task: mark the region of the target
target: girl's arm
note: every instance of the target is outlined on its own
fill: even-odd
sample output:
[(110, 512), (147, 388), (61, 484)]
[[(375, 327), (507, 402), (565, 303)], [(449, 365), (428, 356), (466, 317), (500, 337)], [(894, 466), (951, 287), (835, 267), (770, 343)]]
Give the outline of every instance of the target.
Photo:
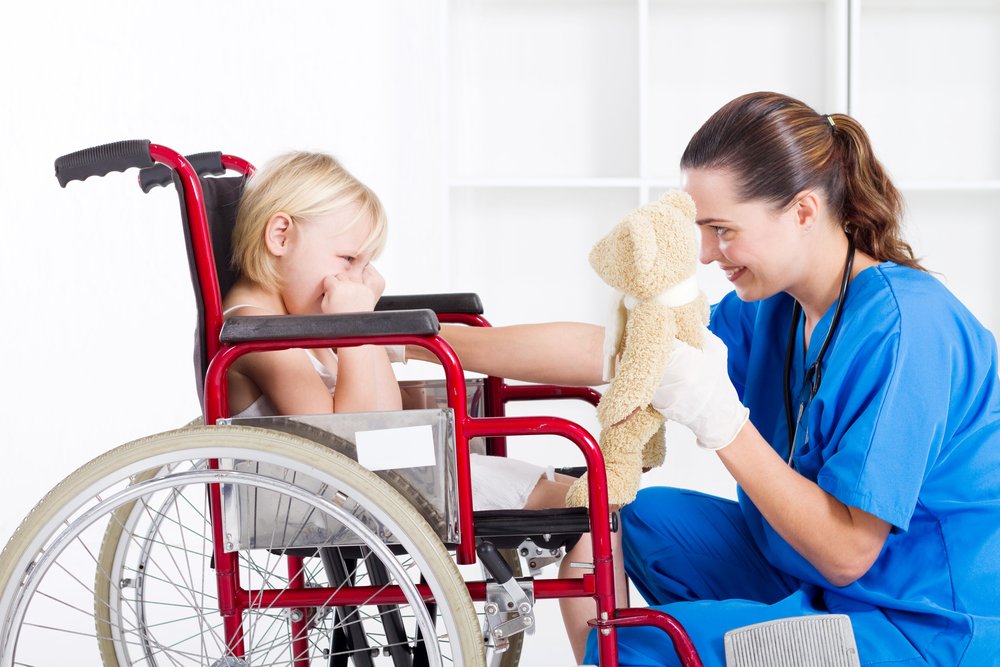
[[(497, 327), (475, 327), (442, 325), (441, 335), (457, 353), (465, 369), (494, 376), (538, 383), (583, 386), (602, 385), (604, 327), (584, 323), (558, 322)], [(409, 358), (438, 362), (437, 357), (421, 347), (407, 346), (407, 354)]]
[[(398, 385), (385, 348), (368, 345), (338, 349), (338, 360), (337, 383), (333, 399), (333, 411), (338, 412), (401, 410), (401, 397)], [(350, 269), (344, 273), (328, 276), (324, 281), (324, 293), (320, 309), (326, 313), (371, 312), (384, 289), (384, 279), (365, 256), (355, 258)]]
[(732, 443), (717, 452), (721, 460), (770, 525), (800, 554), (805, 558), (831, 583), (837, 586), (846, 586), (864, 575), (870, 568), (880, 553), (892, 526), (883, 520), (855, 507), (847, 506), (790, 467), (761, 436), (751, 422), (747, 421)]
[(365, 345), (357, 347), (338, 349), (338, 378), (333, 400), (333, 411), (340, 412), (402, 410), (400, 390), (384, 347)]
[[(242, 396), (242, 403), (249, 403), (246, 379), (266, 396), (279, 414), (319, 414), (333, 412), (351, 412), (401, 410), (400, 390), (384, 348), (366, 345), (357, 347), (339, 349), (337, 357), (337, 384), (332, 396), (304, 349), (292, 349), (280, 351), (251, 353), (237, 361), (230, 372), (231, 390), (242, 384), (242, 391), (230, 391), (231, 397)], [(245, 405), (233, 405), (234, 410), (242, 409)], [(241, 383), (239, 376), (245, 378)]]
[(259, 392), (266, 396), (279, 414), (320, 414), (334, 411), (334, 404), (329, 390), (304, 350), (298, 348), (279, 351), (250, 353), (235, 362), (230, 371), (230, 389), (231, 407), (234, 413), (245, 406), (232, 402), (236, 395), (235, 389), (238, 384), (247, 387), (239, 393), (244, 397), (242, 402), (247, 403), (248, 392)]

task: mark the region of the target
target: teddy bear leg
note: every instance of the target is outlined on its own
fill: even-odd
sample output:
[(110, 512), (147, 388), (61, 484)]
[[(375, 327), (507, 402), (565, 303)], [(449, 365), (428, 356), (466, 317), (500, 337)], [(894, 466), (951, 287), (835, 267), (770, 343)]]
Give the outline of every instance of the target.
[(581, 477), (574, 481), (569, 488), (566, 495), (565, 502), (567, 507), (589, 507), (588, 486), (588, 474), (584, 473)]
[(639, 447), (634, 446), (637, 433), (630, 433), (633, 419), (611, 428), (602, 440), (602, 450), (605, 446), (605, 464), (608, 501), (611, 506), (622, 506), (631, 502), (635, 499), (641, 480), (641, 445), (646, 439), (638, 439)]
[[(624, 422), (603, 430), (600, 436), (600, 444), (604, 457), (607, 497), (610, 506), (621, 506), (633, 500), (638, 489), (641, 473), (641, 450), (634, 445), (643, 442), (636, 439), (632, 427), (632, 418)], [(589, 475), (585, 474), (571, 485), (566, 496), (567, 507), (589, 507), (588, 486)]]
[[(665, 422), (663, 422), (654, 434), (646, 443), (643, 449), (642, 458), (642, 465), (644, 469), (647, 469), (661, 466), (665, 459)], [(652, 410), (652, 408), (647, 407), (646, 410)]]
[[(621, 506), (634, 500), (639, 487), (642, 470), (642, 456), (643, 446), (660, 427), (663, 421), (658, 412), (639, 411), (625, 421), (603, 430), (600, 437), (600, 444), (604, 457), (607, 482), (607, 492), (609, 504), (615, 506)], [(568, 506), (587, 506), (587, 479), (585, 475), (571, 485), (566, 497)]]

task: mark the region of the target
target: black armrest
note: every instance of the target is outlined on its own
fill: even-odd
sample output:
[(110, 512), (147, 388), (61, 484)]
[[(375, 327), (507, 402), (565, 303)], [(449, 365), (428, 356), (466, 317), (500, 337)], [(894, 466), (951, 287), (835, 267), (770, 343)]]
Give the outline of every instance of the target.
[(366, 336), (409, 335), (429, 336), (438, 334), (440, 326), (435, 313), (428, 309), (356, 313), (329, 315), (245, 316), (233, 316), (226, 320), (220, 334), (221, 342), (229, 344), (256, 341), (270, 341), (303, 338), (340, 338)]
[(429, 309), (437, 313), (482, 315), (484, 310), (480, 297), (474, 293), (453, 293), (447, 294), (391, 295), (383, 295), (375, 307), (375, 311), (418, 309)]

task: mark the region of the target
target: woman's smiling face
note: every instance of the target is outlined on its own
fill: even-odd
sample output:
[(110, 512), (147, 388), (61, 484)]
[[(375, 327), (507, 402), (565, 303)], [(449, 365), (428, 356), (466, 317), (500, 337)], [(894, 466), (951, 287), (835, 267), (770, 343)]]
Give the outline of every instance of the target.
[(682, 172), (682, 187), (695, 201), (701, 242), (700, 261), (705, 264), (716, 263), (724, 272), (740, 298), (745, 301), (757, 301), (789, 289), (801, 277), (803, 253), (801, 227), (796, 223), (795, 203), (781, 211), (767, 201), (739, 201), (735, 178), (727, 171), (695, 169)]

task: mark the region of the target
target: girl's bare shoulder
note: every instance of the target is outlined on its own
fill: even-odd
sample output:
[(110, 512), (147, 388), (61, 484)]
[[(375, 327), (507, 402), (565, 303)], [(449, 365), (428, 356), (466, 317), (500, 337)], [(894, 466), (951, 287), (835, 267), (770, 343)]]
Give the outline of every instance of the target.
[(240, 280), (226, 294), (223, 299), (223, 309), (225, 318), (232, 315), (249, 315), (253, 316), (268, 315), (281, 315), (286, 314), (279, 295), (272, 293), (246, 281)]

